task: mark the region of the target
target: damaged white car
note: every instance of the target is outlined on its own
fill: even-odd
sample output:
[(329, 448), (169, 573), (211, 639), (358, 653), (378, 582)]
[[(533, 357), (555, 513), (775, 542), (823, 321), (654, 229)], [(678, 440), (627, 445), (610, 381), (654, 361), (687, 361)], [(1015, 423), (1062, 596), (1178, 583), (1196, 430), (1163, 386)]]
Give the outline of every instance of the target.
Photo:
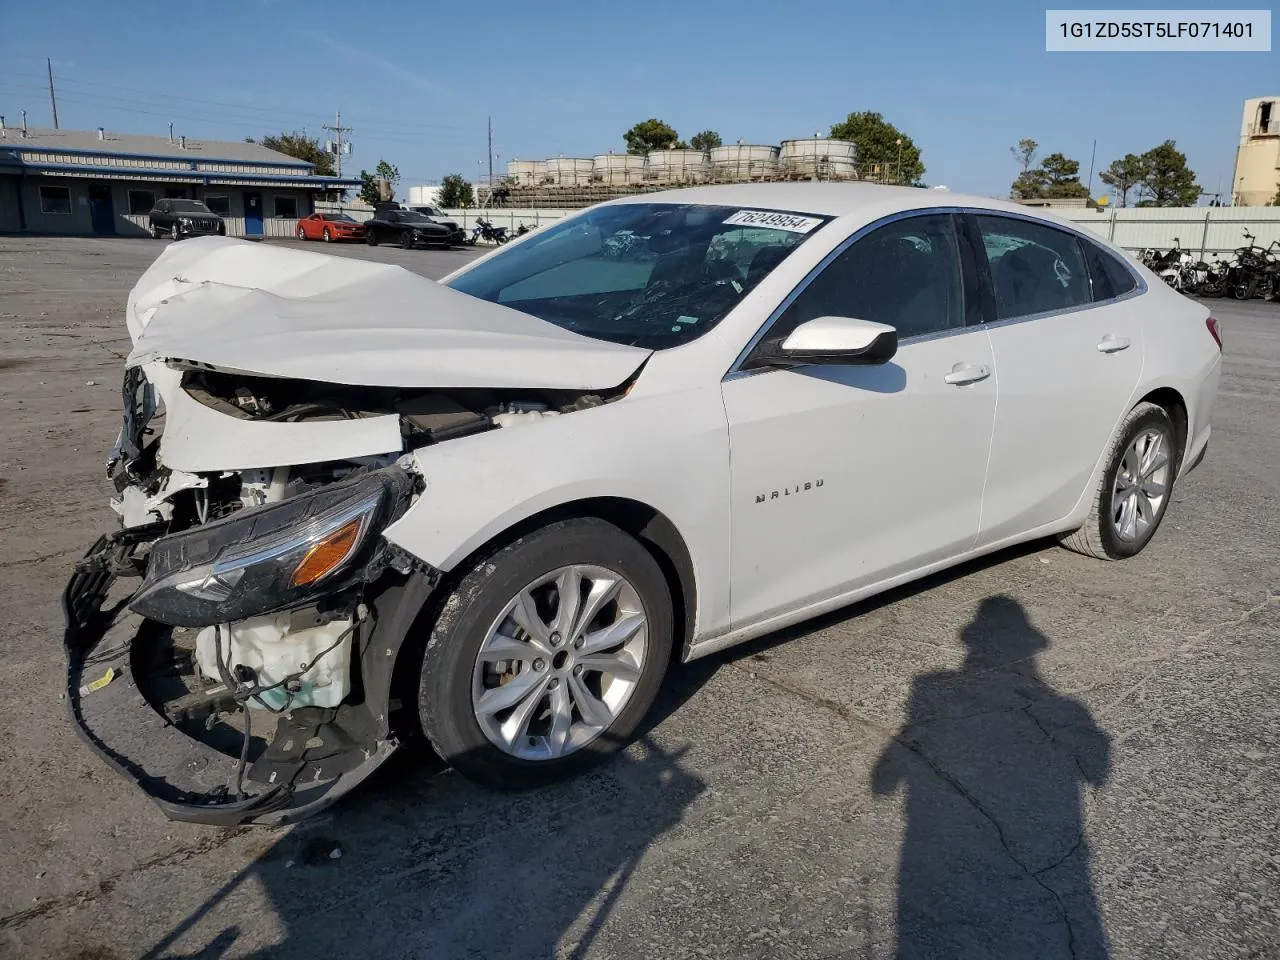
[(123, 428), (109, 466), (121, 528), (101, 538), (78, 564), (64, 595), (72, 714), (85, 740), (176, 818), (219, 824), (293, 821), (347, 793), (418, 729), (451, 765), (486, 784), (520, 787), (563, 776), (621, 748), (644, 716), (673, 657), (689, 660), (1014, 542), (1052, 534), (1099, 558), (1129, 557), (1146, 545), (1167, 509), (1173, 482), (1204, 455), (1220, 364), (1219, 328), (1206, 312), (1091, 235), (1011, 203), (866, 185), (779, 184), (699, 188), (610, 202), (541, 230), (435, 283), (396, 267), (210, 237), (167, 249), (137, 283), (126, 308), (133, 347), (123, 379)]

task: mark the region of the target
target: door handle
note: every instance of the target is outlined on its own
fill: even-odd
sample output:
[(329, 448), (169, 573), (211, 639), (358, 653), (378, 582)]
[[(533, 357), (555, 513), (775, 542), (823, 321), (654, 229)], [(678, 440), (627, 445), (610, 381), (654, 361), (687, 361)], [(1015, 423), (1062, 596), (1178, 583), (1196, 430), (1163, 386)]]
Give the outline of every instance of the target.
[(945, 383), (953, 385), (965, 385), (978, 382), (990, 376), (990, 371), (986, 366), (958, 363), (952, 367), (952, 371), (943, 377)]
[(1099, 352), (1108, 353), (1113, 353), (1121, 351), (1128, 348), (1131, 344), (1130, 338), (1121, 337), (1117, 338), (1110, 334), (1106, 334), (1098, 343), (1097, 348)]

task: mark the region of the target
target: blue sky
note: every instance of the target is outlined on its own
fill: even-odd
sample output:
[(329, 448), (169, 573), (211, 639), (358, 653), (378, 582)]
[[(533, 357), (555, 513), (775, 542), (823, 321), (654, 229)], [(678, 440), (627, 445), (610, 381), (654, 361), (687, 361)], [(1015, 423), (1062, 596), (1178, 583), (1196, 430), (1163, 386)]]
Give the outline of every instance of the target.
[(339, 106), (354, 134), (355, 154), (344, 162), (344, 173), (387, 159), (398, 165), (406, 185), (459, 171), (471, 179), (486, 156), (485, 122), (492, 115), (497, 170), (507, 161), (623, 151), (622, 133), (635, 121), (657, 115), (687, 136), (710, 127), (730, 142), (770, 143), (823, 131), (853, 110), (878, 110), (922, 147), (927, 182), (979, 194), (1005, 195), (1017, 169), (1008, 150), (1022, 136), (1081, 161), (1084, 180), (1096, 137), (1098, 170), (1125, 152), (1141, 152), (1170, 137), (1184, 150), (1204, 189), (1228, 191), (1243, 99), (1280, 92), (1280, 53), (1045, 53), (1043, 5), (1025, 4), (768, 2), (528, 2), (357, 4), (276, 0), (224, 0), (218, 4), (62, 2), (14, 3), (0, 17), (0, 112), (13, 125), (24, 107), (32, 125), (50, 126), (43, 57), (53, 59), (62, 127), (164, 135), (168, 120), (189, 137), (232, 139), (300, 128), (317, 134)]

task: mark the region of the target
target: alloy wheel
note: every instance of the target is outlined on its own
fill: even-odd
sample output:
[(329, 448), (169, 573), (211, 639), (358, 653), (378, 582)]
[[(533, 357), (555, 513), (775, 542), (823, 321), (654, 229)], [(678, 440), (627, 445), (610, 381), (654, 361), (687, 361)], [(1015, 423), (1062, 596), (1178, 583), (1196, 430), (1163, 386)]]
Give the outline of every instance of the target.
[(1172, 468), (1169, 452), (1171, 447), (1168, 434), (1159, 428), (1149, 428), (1140, 432), (1129, 445), (1121, 461), (1113, 489), (1112, 502), (1112, 520), (1116, 535), (1124, 542), (1137, 542), (1143, 540), (1156, 522), (1167, 497)]
[(479, 649), (473, 671), (472, 704), (475, 719), (487, 739), (505, 753), (527, 760), (548, 760), (572, 754), (604, 733), (630, 700), (641, 678), (648, 646), (646, 615), (635, 586), (616, 572), (595, 565), (570, 565), (554, 570), (530, 584), (509, 601), (489, 629)]

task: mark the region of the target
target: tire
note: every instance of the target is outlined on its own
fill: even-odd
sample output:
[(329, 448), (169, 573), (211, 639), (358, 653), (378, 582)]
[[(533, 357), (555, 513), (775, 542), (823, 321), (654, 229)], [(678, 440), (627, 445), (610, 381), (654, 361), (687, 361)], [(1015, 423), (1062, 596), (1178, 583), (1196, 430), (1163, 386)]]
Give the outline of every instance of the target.
[[(424, 733), (441, 757), (470, 779), (500, 789), (523, 789), (562, 779), (595, 765), (624, 748), (656, 696), (671, 655), (673, 614), (669, 589), (656, 561), (640, 543), (606, 521), (586, 518), (556, 522), (519, 539), (480, 559), (458, 582), (441, 607), (426, 644), (418, 690), (419, 715)], [(611, 644), (594, 653), (577, 639), (551, 632), (536, 645), (506, 612), (522, 594), (543, 597), (535, 611), (539, 630), (554, 631), (554, 617), (545, 602), (557, 592), (555, 579), (531, 590), (542, 579), (568, 571), (588, 573), (617, 576), (623, 585), (590, 622), (597, 630), (581, 630), (581, 637), (604, 637), (603, 624), (625, 625), (642, 613), (644, 627), (633, 633), (619, 650)], [(532, 681), (521, 686), (533, 692), (508, 709), (482, 711), (478, 699), (528, 676)], [(635, 679), (605, 688), (616, 681), (573, 662), (574, 656), (626, 664)], [(518, 639), (500, 641), (526, 653), (518, 659), (495, 661), (492, 655), (478, 659), (499, 628)], [(507, 748), (499, 746), (494, 729), (513, 720), (526, 702), (529, 708)], [(559, 739), (564, 751), (557, 756), (555, 728), (550, 723), (556, 696), (569, 718)], [(617, 692), (620, 696), (594, 727), (580, 705), (587, 702), (592, 712)], [(488, 715), (489, 733), (482, 727), (481, 713)], [(584, 576), (582, 584), (606, 582)]]
[(401, 233), (400, 238), (400, 246), (404, 249), (412, 249), (414, 245), (413, 235), (406, 231)]
[[(1144, 402), (1137, 405), (1120, 425), (1107, 451), (1106, 466), (1094, 495), (1088, 519), (1082, 527), (1059, 538), (1063, 546), (1078, 553), (1104, 560), (1114, 560), (1132, 557), (1144, 549), (1156, 532), (1168, 507), (1176, 478), (1181, 452), (1177, 447), (1175, 425), (1165, 409), (1152, 403)], [(1115, 507), (1124, 495), (1117, 485), (1118, 479), (1129, 476), (1128, 455), (1131, 464), (1142, 462), (1141, 451), (1130, 452), (1137, 441), (1154, 433), (1160, 435), (1164, 458), (1164, 465), (1145, 474), (1149, 479), (1131, 492), (1133, 513)], [(1156, 484), (1164, 489), (1154, 508), (1147, 494)], [(1137, 528), (1125, 529), (1131, 516)]]
[(374, 230), (370, 228), (366, 230), (366, 243), (368, 246), (375, 247), (378, 245), (378, 240)]
[(150, 230), (152, 238), (158, 240), (163, 238), (163, 231), (158, 226), (150, 225)]
[(178, 224), (175, 222), (170, 229), (170, 238), (174, 241), (178, 241), (181, 239), (181, 235)]
[(300, 241), (307, 241), (305, 230), (302, 226), (298, 226), (296, 233), (296, 238)]
[(323, 241), (327, 243), (332, 242), (332, 237), (330, 229), (327, 227), (325, 227), (322, 232), (322, 237)]

